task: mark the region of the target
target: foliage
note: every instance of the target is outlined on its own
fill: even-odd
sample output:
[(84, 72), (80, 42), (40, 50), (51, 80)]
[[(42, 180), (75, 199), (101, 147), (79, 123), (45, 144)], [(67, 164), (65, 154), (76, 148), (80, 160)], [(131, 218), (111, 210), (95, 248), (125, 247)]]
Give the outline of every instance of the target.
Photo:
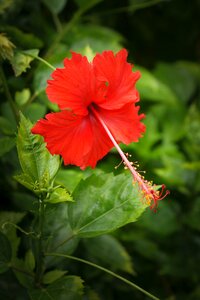
[[(1, 194), (0, 231), (0, 299), (32, 299), (89, 299), (148, 299), (143, 294), (99, 269), (65, 257), (49, 255), (62, 253), (70, 258), (72, 254), (96, 265), (100, 265), (129, 279), (161, 299), (187, 299), (196, 300), (200, 298), (199, 282), (200, 278), (199, 269), (200, 257), (199, 253), (200, 171), (200, 80), (198, 44), (199, 30), (197, 25), (199, 4), (197, 0), (188, 7), (187, 1), (129, 0), (122, 5), (121, 1), (86, 0), (39, 0), (35, 1), (15, 0), (1, 0), (0, 5), (0, 102), (0, 160), (1, 176), (0, 180)], [(70, 56), (70, 50), (79, 52), (91, 59), (95, 53), (108, 49), (116, 51), (125, 46), (129, 49), (129, 61), (136, 63), (134, 69), (140, 70), (141, 78), (137, 84), (141, 100), (141, 111), (145, 113), (146, 134), (139, 142), (121, 148), (139, 162), (141, 170), (147, 170), (146, 177), (160, 184), (164, 182), (171, 193), (166, 199), (159, 202), (158, 210), (155, 214), (141, 199), (139, 188), (131, 184), (131, 177), (119, 164), (120, 158), (114, 149), (100, 162), (95, 170), (88, 169), (82, 171), (74, 167), (63, 167), (59, 157), (50, 155), (41, 137), (30, 133), (31, 126), (48, 111), (58, 111), (58, 107), (48, 101), (45, 92), (46, 82), (52, 71), (51, 67), (60, 67), (64, 58)]]

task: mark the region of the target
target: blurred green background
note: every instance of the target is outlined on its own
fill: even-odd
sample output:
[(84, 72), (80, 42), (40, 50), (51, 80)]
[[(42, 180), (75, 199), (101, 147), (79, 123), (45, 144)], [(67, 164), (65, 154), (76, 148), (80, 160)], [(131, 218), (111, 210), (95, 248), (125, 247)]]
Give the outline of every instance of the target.
[[(0, 29), (19, 50), (39, 49), (40, 55), (55, 66), (61, 66), (63, 58), (70, 55), (70, 49), (90, 56), (107, 48), (116, 51), (125, 46), (129, 52), (129, 61), (134, 64), (136, 69), (141, 71), (141, 78), (137, 84), (140, 95), (140, 111), (146, 115), (144, 122), (147, 128), (144, 138), (122, 149), (132, 154), (133, 160), (139, 161), (141, 170), (146, 170), (146, 177), (158, 184), (164, 183), (171, 193), (167, 198), (160, 202), (157, 213), (147, 210), (137, 223), (127, 225), (113, 234), (113, 238), (122, 244), (132, 262), (135, 276), (133, 281), (163, 299), (200, 300), (200, 63), (200, 0), (174, 0), (56, 0), (37, 0), (33, 1), (17, 0), (0, 0)], [(19, 68), (8, 56), (6, 61), (1, 60), (6, 76), (8, 86), (18, 108), (34, 122), (48, 111), (58, 109), (48, 101), (44, 91), (47, 79), (52, 71), (37, 61), (31, 62), (31, 68), (22, 73), (29, 64), (23, 60)], [(9, 107), (0, 81), (1, 98), (0, 103), (0, 167), (1, 209), (21, 211), (30, 209), (32, 197), (25, 189), (19, 187), (12, 177), (19, 167), (14, 144), (16, 125), (12, 111)], [(84, 299), (106, 299), (110, 300), (127, 299), (147, 299), (146, 297), (105, 274), (86, 266), (70, 265), (72, 274), (80, 274), (95, 291), (92, 298)], [(102, 247), (102, 257), (98, 256), (95, 245), (110, 245), (116, 257), (114, 240), (106, 244), (106, 236), (97, 238), (88, 247), (88, 240), (83, 241), (76, 254), (106, 266), (115, 271), (121, 270), (124, 276), (132, 278), (129, 265), (121, 267), (107, 257), (107, 250)], [(114, 150), (98, 165), (98, 169), (111, 172), (121, 159)], [(78, 169), (72, 168), (74, 180), (79, 180), (83, 175)], [(67, 169), (63, 168), (58, 179), (62, 181)], [(123, 167), (114, 172), (123, 172)], [(5, 288), (0, 282), (0, 288)]]

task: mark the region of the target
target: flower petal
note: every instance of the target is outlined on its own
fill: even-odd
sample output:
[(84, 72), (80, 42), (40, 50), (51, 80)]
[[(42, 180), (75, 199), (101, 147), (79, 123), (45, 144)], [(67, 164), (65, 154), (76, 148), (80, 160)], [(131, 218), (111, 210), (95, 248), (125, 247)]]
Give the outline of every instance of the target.
[(99, 122), (91, 115), (81, 116), (75, 115), (67, 111), (63, 111), (56, 113), (51, 113), (46, 115), (46, 119), (39, 120), (32, 129), (32, 133), (42, 135), (47, 145), (46, 145), (51, 154), (60, 154), (63, 158), (65, 164), (71, 164), (79, 166), (82, 170), (88, 166), (95, 167), (98, 160), (105, 156), (113, 146), (107, 135)]
[(72, 53), (72, 58), (70, 59), (66, 58), (64, 61), (64, 68), (57, 68), (52, 74), (53, 80), (48, 80), (48, 85), (46, 89), (46, 92), (50, 101), (57, 103), (61, 110), (66, 109), (73, 111), (77, 114), (86, 115), (87, 113), (87, 106), (92, 100), (94, 92), (94, 85), (93, 83), (94, 79), (92, 65), (88, 61), (86, 57), (76, 53)]
[(144, 118), (144, 114), (140, 114), (139, 116), (138, 112), (140, 107), (135, 105), (131, 103), (124, 106), (120, 109), (116, 110), (112, 110), (99, 109), (98, 113), (111, 132), (118, 143), (121, 142), (128, 144), (132, 142), (137, 142), (140, 137), (141, 137), (145, 130), (145, 125), (139, 121), (143, 118)]
[(94, 72), (96, 77), (98, 81), (105, 82), (107, 85), (107, 92), (103, 102), (99, 102), (98, 99), (94, 102), (97, 104), (106, 109), (117, 109), (128, 103), (131, 103), (139, 101), (139, 96), (135, 86), (136, 81), (140, 78), (140, 72), (132, 72), (132, 66), (127, 61), (127, 57), (128, 53), (125, 49), (121, 49), (116, 55), (111, 51), (105, 51), (101, 54), (97, 54), (93, 60)]

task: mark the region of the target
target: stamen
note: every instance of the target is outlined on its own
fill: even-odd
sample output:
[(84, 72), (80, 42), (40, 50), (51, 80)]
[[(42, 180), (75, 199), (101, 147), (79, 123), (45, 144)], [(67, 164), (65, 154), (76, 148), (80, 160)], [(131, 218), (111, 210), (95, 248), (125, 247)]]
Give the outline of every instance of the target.
[[(129, 161), (128, 158), (130, 156), (128, 153), (124, 153), (121, 149), (113, 136), (111, 132), (98, 113), (94, 108), (95, 107), (91, 107), (92, 112), (101, 124), (105, 130), (113, 144), (117, 150), (120, 155), (125, 166), (124, 169), (129, 169), (133, 176), (133, 185), (137, 182), (139, 186), (143, 196), (145, 198), (146, 204), (150, 206), (150, 208), (156, 210), (158, 201), (163, 199), (170, 193), (167, 189), (164, 194), (165, 186), (166, 185), (162, 185), (162, 187), (161, 191), (156, 190), (152, 187), (154, 186), (152, 181), (148, 181), (144, 179), (145, 178), (139, 174), (141, 173), (145, 173), (145, 171), (137, 171), (137, 168), (139, 165)], [(116, 168), (119, 166), (115, 167)]]

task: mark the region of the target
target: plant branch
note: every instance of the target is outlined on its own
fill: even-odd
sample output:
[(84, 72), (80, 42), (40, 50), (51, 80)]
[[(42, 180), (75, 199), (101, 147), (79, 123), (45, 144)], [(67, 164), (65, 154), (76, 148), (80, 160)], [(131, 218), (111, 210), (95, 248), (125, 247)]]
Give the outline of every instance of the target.
[(150, 298), (155, 300), (159, 300), (160, 299), (156, 297), (132, 282), (121, 276), (103, 267), (91, 262), (74, 256), (57, 253), (45, 253), (45, 256), (53, 256), (62, 257), (80, 262), (91, 266), (105, 272), (114, 277), (117, 278), (122, 281), (129, 285), (138, 290), (149, 297)]
[(35, 281), (37, 285), (40, 285), (41, 280), (43, 273), (44, 261), (43, 244), (42, 246), (43, 238), (43, 234), (44, 216), (44, 211), (45, 205), (43, 200), (42, 197), (40, 197), (38, 203), (38, 229), (36, 249), (36, 266)]

